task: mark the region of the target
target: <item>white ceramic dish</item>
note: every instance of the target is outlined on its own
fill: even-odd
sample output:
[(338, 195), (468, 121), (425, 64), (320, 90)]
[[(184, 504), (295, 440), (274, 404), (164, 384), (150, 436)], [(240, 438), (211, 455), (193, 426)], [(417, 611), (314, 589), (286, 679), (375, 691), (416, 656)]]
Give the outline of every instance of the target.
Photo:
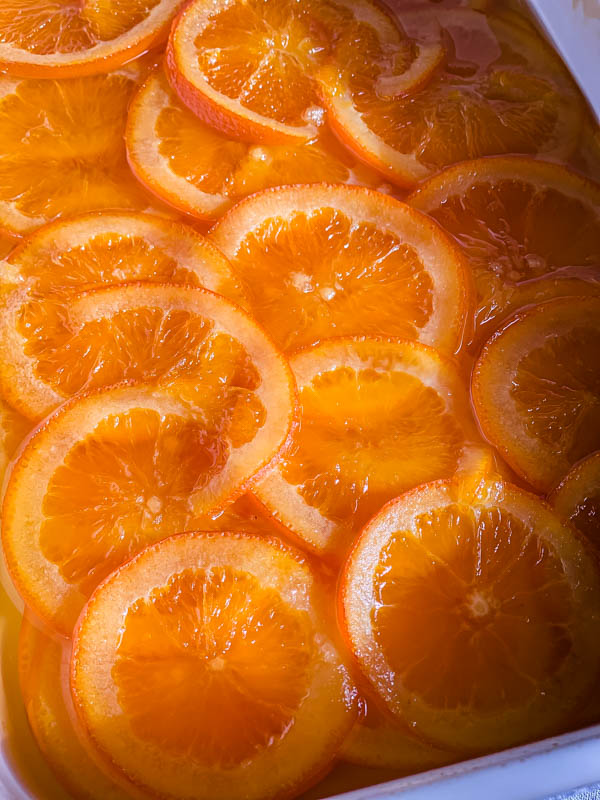
[[(337, 796), (349, 800), (481, 800), (540, 800), (586, 785), (600, 784), (600, 724), (589, 728), (503, 752)], [(2, 678), (0, 689), (0, 800), (69, 800), (68, 796), (58, 785), (40, 756), (31, 738), (19, 698), (16, 680), (16, 644), (19, 622), (19, 614), (0, 586), (0, 607), (7, 614), (0, 614), (0, 666)], [(586, 96), (596, 116), (600, 120), (600, 0), (531, 0), (521, 3), (507, 0), (507, 4), (528, 6), (531, 13), (563, 58)]]

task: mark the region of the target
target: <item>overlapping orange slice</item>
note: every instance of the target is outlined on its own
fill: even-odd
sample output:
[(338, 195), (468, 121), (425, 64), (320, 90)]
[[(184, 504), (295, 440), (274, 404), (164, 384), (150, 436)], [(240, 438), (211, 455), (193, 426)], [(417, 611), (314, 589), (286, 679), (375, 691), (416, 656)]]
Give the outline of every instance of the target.
[(576, 462), (600, 448), (600, 298), (579, 297), (552, 300), (516, 314), (486, 344), (474, 369), (472, 391), (475, 408), (483, 432), (514, 470), (538, 491), (549, 492)]
[(397, 336), (417, 339), (449, 353), (458, 351), (470, 322), (471, 304), (470, 272), (454, 243), (424, 215), (383, 194), (366, 188), (332, 185), (317, 185), (274, 188), (243, 200), (219, 221), (209, 236), (225, 254), (244, 283), (252, 313), (282, 349), (288, 352), (332, 336), (347, 335)]
[(479, 156), (509, 153), (568, 157), (577, 144), (583, 112), (581, 97), (562, 63), (537, 34), (505, 17), (486, 15), (467, 9), (429, 9), (401, 13), (402, 24), (409, 37), (414, 32), (429, 37), (431, 47), (436, 41), (445, 44), (444, 62), (417, 93), (408, 96), (386, 89), (385, 57), (376, 42), (367, 60), (354, 49), (350, 40), (344, 54), (320, 70), (317, 77), (331, 124), (344, 143), (393, 182), (409, 187), (447, 165)]
[(490, 157), (461, 163), (434, 175), (407, 199), (410, 204), (432, 216), (458, 239), (469, 260), (476, 280), (478, 296), (476, 341), (480, 343), (495, 331), (505, 317), (521, 307), (563, 295), (600, 294), (600, 185), (556, 164), (520, 157)]
[(568, 525), (564, 525), (541, 500), (495, 478), (482, 481), (442, 481), (422, 486), (394, 500), (364, 528), (344, 571), (341, 587), (343, 621), (350, 643), (365, 675), (391, 712), (440, 745), (472, 751), (494, 750), (562, 731), (573, 722), (595, 685), (600, 665), (600, 578), (597, 561)]
[(0, 7), (0, 69), (14, 75), (27, 78), (72, 77), (106, 72), (143, 53), (162, 38), (166, 38), (171, 21), (182, 0), (131, 0), (112, 2), (97, 0), (84, 0), (80, 3), (62, 2), (41, 3), (36, 0), (15, 0)]
[(134, 98), (130, 107), (127, 128), (127, 150), (130, 166), (140, 181), (163, 201), (183, 212), (202, 219), (213, 220), (244, 196), (277, 185), (321, 182), (361, 184), (377, 187), (382, 181), (380, 176), (355, 158), (325, 129), (321, 131), (318, 139), (284, 144), (252, 144), (234, 140), (204, 123), (184, 105), (165, 79), (164, 71), (160, 68), (150, 76)]
[(455, 366), (429, 347), (410, 341), (341, 338), (327, 341), (291, 356), (291, 364), (298, 384), (301, 412), (300, 425), (279, 465), (253, 490), (274, 516), (312, 549), (339, 562), (362, 526), (392, 497), (425, 481), (452, 476), (456, 471), (480, 467), (485, 451), (478, 439), (471, 416), (467, 394)]
[(153, 201), (133, 177), (127, 165), (124, 141), (127, 108), (134, 90), (147, 71), (143, 62), (135, 62), (108, 74), (81, 78), (53, 80), (0, 77), (0, 228), (13, 235), (22, 235), (57, 217), (104, 208), (143, 209), (149, 209)]
[(72, 662), (72, 689), (78, 712), (92, 744), (111, 766), (153, 795), (213, 800), (238, 796), (241, 785), (247, 800), (294, 796), (326, 771), (356, 716), (355, 692), (335, 641), (331, 613), (318, 580), (297, 553), (276, 541), (248, 535), (196, 533), (173, 537), (149, 548), (111, 576), (93, 596), (76, 629)]
[(578, 530), (583, 533), (596, 549), (600, 548), (600, 451), (596, 451), (586, 458), (576, 464), (562, 480), (550, 495), (550, 501), (557, 513), (564, 519), (568, 520), (575, 525)]

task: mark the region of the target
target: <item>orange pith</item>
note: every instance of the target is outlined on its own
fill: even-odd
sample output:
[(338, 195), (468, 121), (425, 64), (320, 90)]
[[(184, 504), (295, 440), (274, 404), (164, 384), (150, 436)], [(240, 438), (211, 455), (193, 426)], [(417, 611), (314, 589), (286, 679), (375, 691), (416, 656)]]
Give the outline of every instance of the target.
[(593, 544), (596, 549), (600, 548), (600, 451), (597, 451), (575, 465), (551, 494), (550, 501), (559, 516), (571, 522)]
[(127, 129), (127, 145), (129, 164), (140, 181), (163, 200), (181, 211), (199, 218), (212, 220), (244, 196), (276, 185), (321, 182), (353, 183), (377, 186), (382, 182), (379, 175), (359, 162), (323, 130), (319, 138), (307, 142), (273, 145), (258, 145), (232, 140), (205, 124), (183, 104), (168, 83), (161, 67), (151, 74), (132, 102), (129, 113)]
[(275, 456), (288, 435), (293, 413), (293, 387), (285, 365), (261, 335), (240, 326), (241, 341), (217, 330), (204, 334), (201, 371), (154, 389), (145, 386), (120, 388), (87, 395), (67, 405), (40, 428), (19, 457), (7, 488), (3, 513), (3, 543), (13, 578), (32, 607), (59, 630), (68, 633), (84, 601), (98, 582), (146, 544), (197, 526), (200, 517), (217, 511), (242, 492), (246, 483)]
[(449, 10), (430, 10), (402, 13), (402, 24), (410, 36), (412, 26), (445, 43), (446, 53), (444, 63), (417, 94), (408, 98), (388, 97), (377, 91), (378, 59), (373, 57), (359, 70), (351, 59), (352, 71), (328, 66), (318, 76), (332, 124), (343, 141), (358, 155), (400, 185), (411, 186), (447, 164), (484, 155), (515, 153), (568, 156), (576, 146), (583, 108), (576, 90), (560, 61), (537, 35), (500, 17), (487, 16), (467, 9)]
[(131, 795), (118, 787), (98, 769), (80, 742), (73, 725), (75, 712), (68, 687), (68, 658), (71, 644), (66, 640), (60, 642), (26, 612), (23, 621), (19, 637), (19, 675), (24, 704), (31, 729), (42, 752), (59, 779), (73, 796), (82, 800), (127, 800)]
[(399, 336), (414, 338), (452, 354), (460, 347), (470, 296), (469, 275), (453, 244), (423, 215), (411, 212), (406, 205), (375, 191), (357, 187), (318, 185), (307, 187), (284, 187), (261, 192), (243, 201), (223, 217), (211, 231), (211, 239), (225, 254), (244, 283), (252, 312), (283, 350), (289, 352), (328, 337), (343, 335)]
[(341, 559), (361, 526), (393, 496), (424, 481), (448, 476), (477, 462), (483, 450), (470, 419), (467, 397), (453, 365), (440, 357), (435, 351), (417, 343), (399, 340), (335, 339), (296, 354), (290, 361), (299, 387), (300, 423), (291, 445), (279, 464), (254, 491), (276, 518), (319, 553)]
[(467, 162), (451, 167), (431, 178), (407, 199), (411, 205), (431, 215), (459, 241), (473, 269), (478, 291), (478, 305), (476, 314), (477, 338), (480, 342), (492, 333), (506, 316), (520, 307), (562, 295), (600, 294), (597, 269), (600, 264), (600, 186), (559, 165), (515, 157), (492, 157)]
[(470, 483), (442, 481), (420, 487), (392, 502), (364, 528), (345, 570), (342, 585), (343, 620), (353, 650), (370, 682), (392, 712), (415, 725), (415, 729), (438, 743), (475, 751), (501, 748), (564, 728), (572, 720), (574, 707), (586, 700), (596, 680), (600, 655), (596, 646), (600, 616), (600, 582), (596, 562), (568, 525), (563, 525), (539, 499), (499, 480)]
[(0, 9), (0, 66), (11, 74), (24, 77), (63, 77), (103, 73), (143, 53), (159, 39), (166, 37), (170, 21), (181, 4), (181, 0), (92, 0), (63, 0), (41, 4), (35, 0), (12, 0)]
[(600, 447), (600, 298), (558, 298), (517, 314), (485, 345), (474, 370), (472, 387), (475, 409), (483, 432), (515, 471), (539, 491), (548, 492), (566, 474), (572, 465)]
[[(208, 381), (215, 392), (221, 381), (228, 385), (232, 380), (240, 391), (253, 391), (260, 386), (261, 377), (244, 345), (235, 337), (238, 330), (253, 340), (253, 347), (265, 349), (268, 358), (272, 347), (252, 321), (238, 308), (221, 297), (198, 288), (141, 282), (51, 299), (14, 310), (9, 305), (8, 324), (0, 333), (0, 350), (4, 363), (0, 371), (0, 378), (12, 404), (31, 419), (40, 419), (67, 398), (76, 393), (124, 381), (171, 383), (179, 378), (187, 379), (192, 403), (192, 381), (198, 381), (198, 392), (204, 375), (211, 375), (213, 362), (222, 363), (223, 376)], [(263, 411), (249, 399), (246, 413), (261, 418)]]
[(376, 701), (371, 699), (367, 700), (363, 696), (362, 701), (364, 708), (363, 715), (357, 722), (341, 748), (340, 757), (350, 763), (376, 768), (392, 769), (404, 774), (411, 774), (447, 765), (458, 758), (457, 754), (435, 746), (412, 733), (406, 724), (394, 720), (391, 716), (380, 709)]
[(326, 766), (355, 718), (354, 695), (345, 667), (335, 647), (317, 580), (297, 554), (274, 540), (233, 533), (195, 533), (172, 538), (150, 548), (113, 575), (94, 595), (76, 629), (72, 666), (72, 688), (78, 713), (99, 753), (136, 784), (164, 794), (194, 798), (232, 797), (243, 780), (245, 796), (250, 799), (292, 795)]
[[(105, 75), (59, 80), (18, 79), (6, 77), (0, 78), (0, 147), (4, 155), (0, 170), (0, 226), (13, 235), (24, 234), (59, 216), (106, 208), (128, 208), (142, 210), (150, 207), (151, 200), (127, 169), (124, 134), (128, 103), (144, 71), (141, 65), (135, 63)], [(44, 125), (39, 123), (43, 108)]]

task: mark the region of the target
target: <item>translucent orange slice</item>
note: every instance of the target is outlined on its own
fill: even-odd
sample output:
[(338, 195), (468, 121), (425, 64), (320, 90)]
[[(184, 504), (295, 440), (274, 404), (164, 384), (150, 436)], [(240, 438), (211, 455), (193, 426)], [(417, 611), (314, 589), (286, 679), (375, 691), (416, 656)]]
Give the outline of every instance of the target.
[(277, 185), (321, 182), (362, 184), (376, 187), (381, 184), (381, 177), (352, 156), (325, 128), (317, 139), (299, 143), (255, 145), (234, 140), (205, 124), (182, 103), (159, 68), (149, 77), (132, 102), (129, 113), (127, 129), (127, 147), (129, 163), (138, 179), (162, 200), (180, 211), (202, 219), (214, 220), (235, 202), (249, 194)]
[[(224, 508), (273, 462), (288, 437), (294, 411), (294, 390), (288, 368), (267, 340), (249, 320), (227, 330), (220, 319), (188, 315), (188, 331), (195, 327), (196, 337), (183, 338), (189, 358), (197, 368), (187, 381), (181, 376), (163, 387), (143, 385), (126, 386), (77, 397), (44, 422), (27, 442), (10, 475), (3, 506), (3, 545), (10, 572), (22, 597), (49, 624), (68, 635), (86, 599), (103, 578), (147, 544), (177, 532), (197, 528), (201, 519)], [(168, 305), (176, 316), (180, 313), (172, 296)]]
[(600, 548), (600, 451), (597, 451), (575, 465), (550, 495), (550, 502), (561, 517), (573, 523), (596, 548)]
[(375, 46), (368, 59), (361, 59), (349, 43), (346, 57), (322, 68), (317, 77), (330, 122), (343, 142), (368, 163), (379, 170), (391, 181), (409, 187), (449, 164), (479, 156), (512, 153), (566, 157), (575, 149), (582, 119), (583, 105), (580, 94), (560, 61), (537, 34), (507, 19), (466, 9), (422, 9), (401, 14), (402, 25), (409, 36), (416, 32), (445, 44), (445, 61), (419, 92), (408, 97), (390, 96), (380, 89), (382, 56)]
[(451, 476), (457, 471), (480, 465), (484, 450), (477, 437), (462, 379), (452, 364), (424, 345), (401, 340), (333, 339), (292, 356), (291, 362), (300, 394), (301, 419), (291, 445), (278, 466), (253, 490), (274, 516), (313, 550), (340, 560), (362, 526), (392, 497), (425, 481)]
[(509, 320), (485, 346), (474, 369), (472, 391), (476, 411), (482, 430), (514, 470), (538, 490), (545, 492), (553, 488), (575, 463), (600, 447), (600, 298), (564, 298), (548, 302), (519, 313)]
[(65, 1), (41, 3), (36, 0), (13, 0), (0, 8), (0, 67), (11, 74), (22, 77), (68, 77), (102, 73), (136, 57), (167, 35), (171, 20), (181, 4), (181, 0), (85, 0), (78, 2)]
[(22, 625), (19, 640), (19, 669), (22, 695), (30, 726), (41, 751), (55, 774), (72, 796), (84, 800), (130, 800), (132, 795), (119, 787), (97, 767), (80, 740), (74, 728), (75, 712), (70, 694), (68, 669), (71, 646), (68, 640), (55, 638), (46, 628), (42, 629), (26, 612)]
[(137, 62), (105, 75), (59, 80), (0, 78), (0, 150), (3, 156), (0, 166), (0, 226), (13, 235), (24, 234), (57, 217), (104, 208), (115, 208), (145, 210), (151, 206), (151, 200), (131, 174), (127, 165), (124, 141), (127, 108), (134, 90), (145, 72), (145, 66)]
[(409, 730), (407, 725), (396, 721), (388, 714), (380, 710), (376, 701), (363, 699), (364, 712), (345, 741), (340, 752), (340, 757), (348, 762), (373, 768), (392, 769), (402, 774), (409, 775), (447, 765), (458, 759), (457, 755), (448, 750), (442, 749), (423, 740)]
[(172, 29), (167, 54), (169, 77), (184, 103), (206, 122), (227, 134), (254, 142), (306, 141), (314, 138), (324, 115), (312, 81), (316, 69), (328, 60), (346, 56), (350, 47), (355, 59), (370, 60), (375, 47), (378, 55), (382, 53), (391, 79), (406, 88), (420, 83), (433, 67), (440, 51), (439, 43), (423, 51), (416, 42), (407, 39), (381, 6), (366, 0), (304, 0), (297, 2), (282, 0), (265, 4), (259, 0), (215, 0), (193, 0), (181, 14)]
[(451, 240), (424, 215), (379, 192), (358, 187), (315, 185), (285, 187), (265, 191), (240, 202), (213, 227), (210, 238), (225, 254), (244, 283), (252, 313), (282, 349), (288, 352), (332, 336), (345, 335), (395, 336), (413, 338), (451, 353), (459, 350), (466, 326), (470, 325), (471, 299), (470, 275), (464, 260)]
[(318, 581), (298, 554), (275, 541), (247, 535), (203, 533), (174, 537), (149, 548), (113, 575), (90, 600), (76, 631), (72, 664), (72, 689), (78, 713), (99, 753), (136, 784), (157, 795), (211, 800), (238, 796), (242, 785), (246, 800), (296, 796), (304, 785), (314, 782), (327, 769), (356, 716), (355, 694), (343, 661), (336, 648), (334, 628)]
[(492, 333), (508, 315), (521, 307), (563, 295), (600, 294), (600, 186), (557, 164), (519, 157), (492, 157), (464, 162), (449, 168), (432, 177), (407, 199), (410, 204), (432, 216), (458, 239), (473, 268), (478, 294), (476, 341), (480, 343)]
[(2, 488), (6, 471), (13, 459), (17, 451), (19, 446), (33, 426), (32, 422), (20, 414), (11, 407), (4, 398), (0, 395), (0, 489)]
[(365, 527), (346, 566), (341, 591), (343, 622), (352, 648), (364, 672), (390, 711), (441, 745), (475, 751), (498, 749), (559, 732), (572, 723), (579, 708), (587, 699), (597, 679), (600, 662), (600, 579), (597, 563), (569, 526), (563, 525), (541, 500), (499, 480), (469, 483), (441, 481), (420, 487), (394, 500)]

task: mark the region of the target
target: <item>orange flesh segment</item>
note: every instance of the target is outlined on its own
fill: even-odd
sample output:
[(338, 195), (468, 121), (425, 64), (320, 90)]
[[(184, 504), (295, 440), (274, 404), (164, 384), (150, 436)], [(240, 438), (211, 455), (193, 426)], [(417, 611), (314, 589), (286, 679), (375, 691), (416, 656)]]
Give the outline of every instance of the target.
[[(112, 576), (88, 607), (77, 629), (72, 664), (72, 687), (78, 712), (92, 743), (124, 773), (144, 787), (178, 796), (197, 798), (231, 797), (243, 779), (247, 798), (270, 798), (282, 791), (291, 796), (325, 767), (354, 719), (353, 694), (346, 670), (330, 637), (331, 621), (325, 611), (317, 582), (301, 559), (279, 542), (249, 535), (204, 533), (174, 537), (146, 551)], [(98, 633), (103, 641), (97, 660)], [(120, 606), (116, 621), (114, 601)]]
[(474, 751), (495, 749), (559, 731), (570, 723), (595, 682), (600, 656), (597, 645), (600, 585), (597, 565), (576, 537), (536, 498), (499, 481), (481, 482), (473, 493), (444, 481), (420, 487), (393, 502), (366, 527), (348, 565), (343, 583), (344, 612), (351, 643), (363, 669), (391, 711), (416, 725), (416, 730), (441, 743)]
[(424, 215), (411, 213), (405, 205), (372, 190), (350, 187), (317, 185), (310, 187), (285, 187), (253, 196), (237, 205), (212, 229), (211, 238), (227, 256), (244, 283), (252, 312), (282, 350), (289, 352), (333, 336), (362, 335), (414, 338), (453, 353), (460, 347), (470, 296), (469, 277), (454, 246)]
[(569, 294), (600, 294), (600, 186), (558, 165), (514, 157), (497, 157), (466, 162), (434, 176), (409, 197), (408, 203), (432, 216), (459, 241), (473, 269), (478, 291), (478, 305), (476, 315), (479, 342), (492, 333), (504, 318), (522, 306)]
[(467, 399), (457, 373), (431, 349), (412, 342), (339, 339), (299, 353), (290, 360), (299, 385), (301, 417), (290, 448), (277, 467), (254, 491), (276, 518), (319, 553), (341, 560), (362, 525), (390, 499), (424, 481), (448, 476), (475, 463), (484, 452), (471, 425)]
[(475, 409), (484, 434), (496, 447), (513, 469), (539, 491), (550, 491), (575, 463), (600, 447), (600, 302), (600, 298), (564, 298), (547, 302), (517, 314), (486, 344), (475, 367), (472, 384)]
[(596, 549), (600, 548), (600, 452), (595, 452), (585, 459), (577, 463), (550, 495), (550, 500), (557, 513), (563, 518), (569, 520), (587, 539)]
[(30, 726), (40, 750), (65, 788), (76, 797), (86, 800), (126, 800), (132, 796), (111, 781), (97, 766), (81, 743), (74, 727), (75, 715), (68, 684), (68, 658), (70, 654), (70, 643), (66, 640), (58, 641), (47, 629), (43, 628), (26, 613), (21, 628), (19, 639), (19, 666), (21, 690)]
[(381, 183), (380, 177), (352, 157), (327, 130), (321, 131), (320, 137), (306, 143), (254, 145), (229, 138), (205, 124), (183, 104), (168, 83), (160, 67), (148, 79), (134, 99), (129, 114), (127, 133), (127, 145), (129, 162), (137, 177), (164, 201), (185, 212), (202, 219), (215, 219), (235, 202), (250, 194), (273, 186), (298, 183), (355, 183), (376, 186)]
[(351, 149), (400, 185), (410, 186), (448, 164), (485, 155), (516, 153), (567, 157), (576, 147), (583, 109), (576, 88), (559, 60), (536, 34), (507, 20), (468, 10), (423, 10), (402, 14), (402, 24), (410, 36), (413, 28), (443, 42), (446, 52), (445, 62), (416, 94), (404, 99), (386, 97), (377, 92), (379, 56), (375, 53), (358, 67), (350, 57), (347, 69), (325, 68), (318, 76), (334, 127), (342, 139)]
[[(151, 207), (151, 201), (132, 176), (127, 166), (124, 141), (127, 107), (143, 71), (137, 63), (106, 75), (66, 80), (18, 80), (5, 77), (0, 80), (0, 146), (4, 155), (0, 173), (0, 225), (11, 234), (24, 234), (57, 217), (104, 208), (127, 208), (143, 210)], [(40, 126), (40, 114), (44, 115), (45, 124)]]

